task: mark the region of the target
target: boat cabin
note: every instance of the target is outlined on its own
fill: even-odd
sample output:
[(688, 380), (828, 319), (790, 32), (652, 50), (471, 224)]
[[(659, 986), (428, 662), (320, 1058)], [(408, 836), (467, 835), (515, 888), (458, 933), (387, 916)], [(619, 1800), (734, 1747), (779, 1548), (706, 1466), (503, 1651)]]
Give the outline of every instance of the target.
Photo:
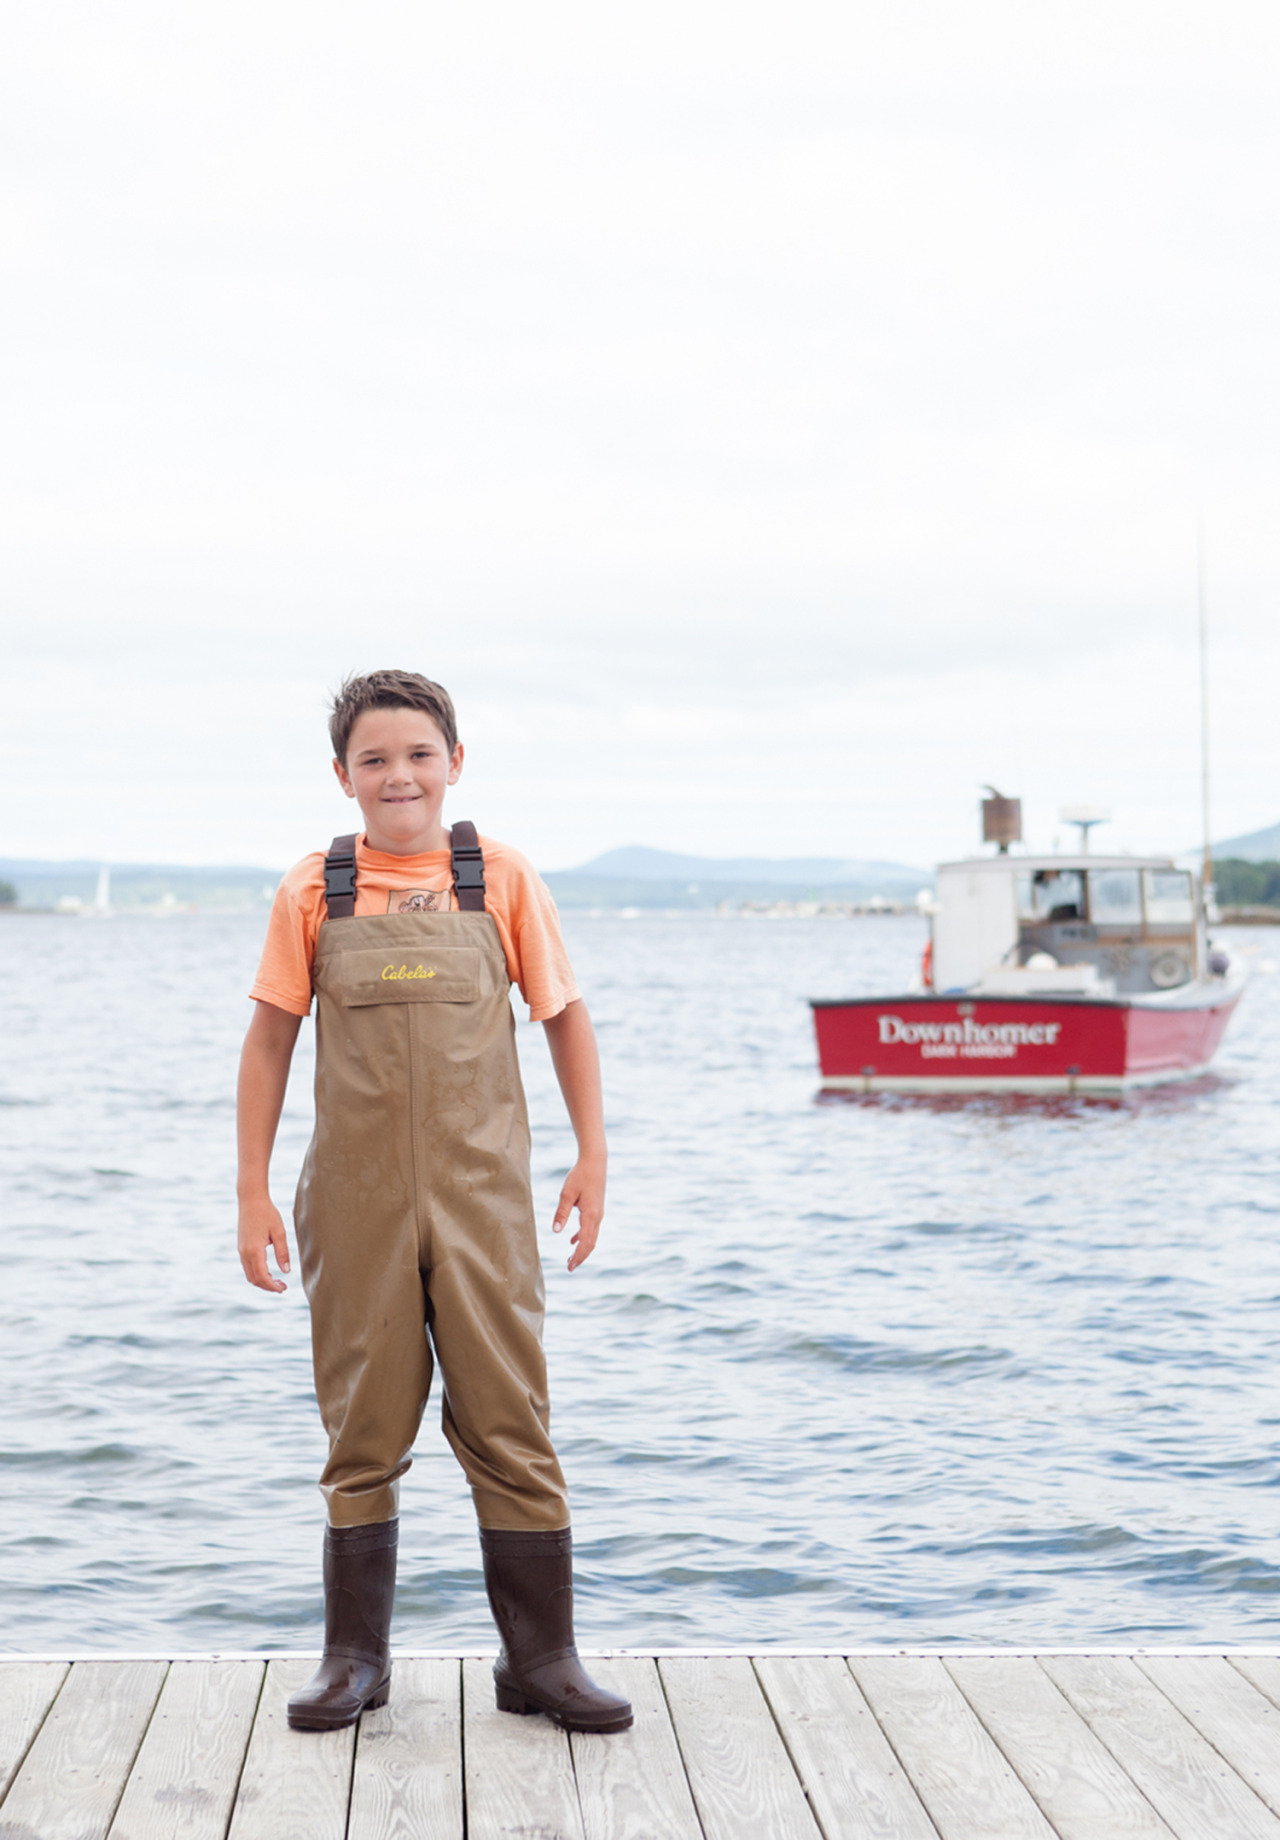
[(939, 994), (980, 991), (991, 995), (1073, 994), (1107, 997), (1172, 990), (1205, 974), (1205, 929), (1203, 908), (1195, 875), (1165, 858), (1106, 857), (1090, 854), (1035, 857), (1005, 854), (939, 865), (932, 914), (932, 988)]

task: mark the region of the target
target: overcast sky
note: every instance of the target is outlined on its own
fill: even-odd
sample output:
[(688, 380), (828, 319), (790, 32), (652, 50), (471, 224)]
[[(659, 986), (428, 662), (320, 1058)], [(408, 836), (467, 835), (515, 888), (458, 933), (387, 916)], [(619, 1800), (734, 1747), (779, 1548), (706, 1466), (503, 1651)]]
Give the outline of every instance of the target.
[(6, 641), (0, 854), (286, 864), (349, 823), (327, 763), (325, 696), (348, 669), (419, 668), (452, 688), (470, 756), (453, 808), (553, 869), (629, 841), (712, 854), (878, 855), (923, 864), (970, 847), (982, 782), (1025, 797), (1033, 841), (1050, 842), (1062, 802), (1112, 805), (1111, 844), (1182, 849), (1199, 835), (1195, 520), (1207, 529), (1217, 834), (1280, 819), (1280, 453), (1278, 449), (1280, 10), (1261, 4), (748, 3), (471, 5), (220, 0), (211, 6), (28, 0), (10, 13), (0, 86), (4, 163), (0, 292), (0, 544)]

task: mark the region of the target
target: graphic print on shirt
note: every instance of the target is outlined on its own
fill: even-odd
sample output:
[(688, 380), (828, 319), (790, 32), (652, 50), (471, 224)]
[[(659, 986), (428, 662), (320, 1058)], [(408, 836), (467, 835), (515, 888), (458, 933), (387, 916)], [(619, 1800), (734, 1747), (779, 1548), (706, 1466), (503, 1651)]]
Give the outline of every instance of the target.
[(401, 913), (451, 911), (451, 889), (445, 888), (440, 890), (424, 889), (392, 890), (388, 893), (387, 913)]

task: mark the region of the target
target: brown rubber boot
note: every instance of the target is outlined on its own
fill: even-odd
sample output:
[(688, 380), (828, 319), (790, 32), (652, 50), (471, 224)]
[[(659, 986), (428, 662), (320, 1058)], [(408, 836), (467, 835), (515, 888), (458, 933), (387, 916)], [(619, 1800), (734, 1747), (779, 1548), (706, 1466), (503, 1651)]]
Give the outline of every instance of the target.
[(504, 1649), (493, 1668), (498, 1709), (521, 1714), (542, 1712), (567, 1731), (608, 1733), (628, 1729), (634, 1721), (630, 1702), (593, 1684), (578, 1660), (573, 1631), (572, 1542), (569, 1529), (548, 1533), (480, 1530), (487, 1593)]
[(389, 1632), (394, 1594), (398, 1521), (394, 1520), (347, 1528), (327, 1527), (324, 1547), (325, 1645), (323, 1658), (311, 1680), (288, 1700), (288, 1725), (301, 1730), (330, 1730), (351, 1724), (364, 1710), (382, 1707), (388, 1699), (390, 1675)]

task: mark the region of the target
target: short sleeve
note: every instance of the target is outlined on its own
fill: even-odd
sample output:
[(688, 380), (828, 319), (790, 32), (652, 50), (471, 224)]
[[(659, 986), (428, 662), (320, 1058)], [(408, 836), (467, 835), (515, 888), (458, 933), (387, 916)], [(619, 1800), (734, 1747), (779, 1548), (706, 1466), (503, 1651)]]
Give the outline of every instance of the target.
[(515, 979), (529, 1008), (531, 1020), (544, 1021), (552, 1018), (580, 996), (561, 931), (558, 913), (550, 892), (532, 867), (521, 859), (517, 899), (512, 905), (511, 921)]
[(291, 885), (290, 875), (281, 883), (273, 902), (257, 976), (249, 995), (303, 1018), (309, 1014), (312, 1000), (312, 963), (314, 944), (305, 911)]

